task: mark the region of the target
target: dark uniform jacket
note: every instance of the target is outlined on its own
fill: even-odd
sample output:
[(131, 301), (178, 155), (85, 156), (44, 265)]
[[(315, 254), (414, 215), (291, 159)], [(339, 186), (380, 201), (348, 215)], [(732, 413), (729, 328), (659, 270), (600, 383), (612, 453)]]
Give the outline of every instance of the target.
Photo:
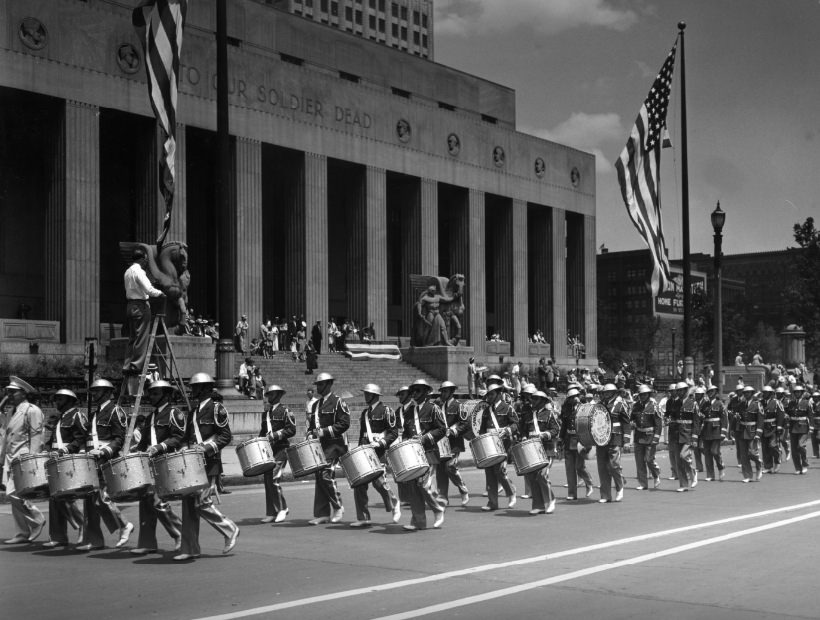
[(813, 426), (815, 433), (820, 434), (820, 401), (812, 400), (810, 406), (810, 410), (812, 417)]
[(86, 443), (87, 452), (94, 449), (93, 436), (93, 430), (96, 423), (98, 445), (102, 448), (101, 459), (111, 459), (117, 457), (122, 449), (126, 432), (127, 418), (123, 409), (117, 406), (116, 402), (108, 399), (94, 410), (89, 421)]
[(289, 444), (289, 439), (294, 436), (296, 432), (295, 419), (286, 406), (280, 402), (271, 408), (269, 406), (262, 415), (261, 428), (258, 436), (263, 437), (267, 436), (274, 454), (287, 448)]
[(704, 401), (703, 418), (701, 433), (701, 440), (719, 440), (728, 433), (728, 419), (727, 412), (722, 401), (716, 396), (711, 402)]
[(668, 425), (668, 436), (669, 442), (677, 442), (678, 432), (680, 426), (678, 422), (683, 401), (675, 395), (666, 400), (665, 415)]
[(809, 433), (810, 429), (813, 425), (812, 419), (812, 412), (810, 404), (810, 399), (805, 396), (796, 402), (793, 412), (791, 413), (790, 426), (790, 430), (791, 434), (804, 434)]
[(74, 454), (78, 453), (85, 448), (88, 429), (88, 422), (85, 414), (75, 407), (73, 407), (62, 413), (57, 419), (55, 415), (53, 430), (50, 437), (46, 442), (46, 449), (50, 451), (59, 449), (58, 434), (62, 441), (63, 447), (69, 454)]
[(523, 440), (540, 437), (548, 456), (554, 456), (556, 451), (556, 445), (561, 433), (561, 426), (558, 414), (555, 410), (553, 403), (549, 401), (541, 408), (536, 410), (531, 406), (524, 407), (523, 416), (519, 422), (519, 427)]
[(764, 412), (763, 437), (768, 438), (775, 438), (775, 440), (783, 434), (785, 426), (785, 412), (782, 403), (773, 396), (766, 401), (764, 408)]
[[(670, 439), (680, 444), (692, 444), (697, 443), (700, 431), (701, 421), (701, 417), (698, 404), (693, 395), (690, 395), (683, 401), (675, 419), (670, 419)], [(676, 421), (675, 428), (675, 439), (672, 439), (672, 423)]]
[(347, 443), (345, 434), (350, 425), (350, 417), (348, 408), (345, 402), (331, 391), (327, 396), (317, 399), (313, 406), (307, 421), (308, 432), (316, 431), (321, 443), (326, 459), (330, 462), (347, 453)]
[(183, 412), (169, 403), (165, 403), (161, 407), (157, 408), (144, 418), (140, 431), (140, 438), (137, 449), (144, 452), (152, 445), (151, 428), (155, 428), (157, 444), (161, 453), (168, 453), (178, 451), (185, 440), (186, 434), (186, 419)]
[(471, 428), (471, 423), (467, 411), (459, 403), (455, 398), (451, 398), (445, 404), (439, 401), (438, 405), (444, 413), (446, 425), (452, 433), (449, 440), (453, 452), (463, 452), (465, 449), (465, 436)]
[(576, 450), (578, 443), (576, 423), (576, 414), (578, 403), (577, 399), (566, 399), (562, 405), (560, 414), (561, 422), (560, 437), (565, 450), (572, 451)]
[(496, 428), (493, 422), (493, 414), (499, 428), (509, 428), (509, 436), (505, 436), (503, 441), (508, 454), (514, 439), (518, 433), (518, 427), (519, 419), (517, 414), (513, 408), (503, 400), (499, 399), (494, 405), (488, 407), (483, 411), (479, 434), (484, 434)]
[[(211, 476), (217, 476), (222, 473), (221, 450), (232, 442), (232, 434), (230, 429), (228, 413), (222, 404), (209, 397), (201, 401), (189, 416), (186, 432), (186, 442), (191, 445), (202, 443), (205, 449), (206, 465), (206, 475)], [(195, 434), (198, 427), (199, 437)]]
[(659, 407), (655, 399), (651, 395), (645, 404), (640, 398), (634, 403), (631, 413), (631, 423), (634, 430), (635, 443), (645, 445), (658, 444), (663, 423)]
[(365, 419), (369, 420), (370, 428), (372, 435), (372, 440), (379, 443), (376, 453), (381, 457), (389, 446), (395, 441), (399, 434), (399, 428), (396, 416), (392, 409), (380, 401), (373, 407), (367, 407), (362, 412), (360, 420), (360, 432), (358, 445), (366, 445), (372, 443), (367, 433), (367, 423)]
[[(444, 415), (440, 408), (434, 403), (428, 400), (420, 406), (411, 400), (404, 409), (404, 426), (401, 439), (410, 439), (416, 437), (420, 439), (425, 450), (433, 452), (438, 456), (437, 442), (445, 436), (446, 426)], [(416, 419), (418, 417), (419, 433), (416, 426)]]
[(610, 420), (612, 431), (610, 440), (608, 446), (622, 447), (624, 444), (624, 437), (630, 422), (630, 416), (628, 406), (621, 397), (617, 395), (606, 407), (610, 414)]
[(752, 398), (747, 401), (743, 400), (743, 407), (738, 406), (739, 411), (735, 415), (735, 430), (739, 439), (752, 440), (761, 436), (763, 431), (763, 424), (764, 418), (763, 409), (759, 400)]

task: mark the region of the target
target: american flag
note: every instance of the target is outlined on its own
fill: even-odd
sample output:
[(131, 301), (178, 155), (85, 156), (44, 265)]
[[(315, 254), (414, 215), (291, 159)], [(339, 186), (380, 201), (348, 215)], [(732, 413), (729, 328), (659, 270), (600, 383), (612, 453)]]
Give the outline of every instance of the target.
[(160, 162), (160, 189), (166, 204), (166, 212), (161, 233), (157, 241), (158, 246), (162, 245), (168, 233), (173, 202), (175, 179), (175, 157), (176, 145), (175, 138), (179, 67), (183, 30), (187, 9), (187, 0), (143, 0), (133, 11), (132, 21), (143, 48), (151, 104), (164, 136), (163, 147), (164, 152)]
[(654, 266), (652, 280), (653, 296), (668, 289), (671, 277), (662, 226), (660, 203), (660, 157), (662, 134), (666, 127), (666, 120), (676, 49), (676, 44), (671, 50), (652, 86), (643, 104), (624, 148), (615, 164), (622, 197), (630, 217), (652, 252)]

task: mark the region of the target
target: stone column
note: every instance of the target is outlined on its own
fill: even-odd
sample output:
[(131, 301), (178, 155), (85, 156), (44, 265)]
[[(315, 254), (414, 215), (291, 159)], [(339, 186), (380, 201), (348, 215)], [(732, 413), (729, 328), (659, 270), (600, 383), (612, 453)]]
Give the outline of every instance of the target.
[(420, 203), (419, 214), (421, 226), (420, 248), (421, 254), (421, 274), (434, 276), (443, 275), (438, 273), (438, 182), (430, 179), (421, 179)]
[(65, 101), (53, 144), (52, 161), (52, 186), (49, 199), (47, 219), (45, 223), (48, 255), (46, 261), (46, 303), (47, 319), (61, 321), (61, 339), (68, 344), (82, 344), (85, 337), (99, 337), (99, 236), (100, 214), (99, 163), (99, 107), (75, 101)]
[[(580, 336), (581, 343), (586, 341), (584, 309), (585, 276), (584, 231), (583, 215), (575, 213), (567, 213), (566, 217), (567, 295), (567, 325), (568, 335), (573, 337)], [(569, 350), (569, 355), (573, 357), (573, 352)]]
[(236, 246), (237, 250), (236, 267), (236, 278), (237, 286), (234, 313), (237, 318), (247, 313), (250, 328), (247, 341), (258, 336), (258, 330), (263, 317), (262, 301), (263, 297), (262, 258), (262, 207), (261, 142), (237, 136), (236, 141), (235, 173), (236, 183)]
[(149, 130), (139, 132), (137, 150), (133, 158), (133, 164), (139, 175), (137, 183), (136, 212), (136, 229), (135, 239), (141, 243), (154, 244), (161, 229), (164, 212), (164, 205), (159, 191), (158, 180), (160, 133), (159, 124), (155, 122), (145, 123)]
[(539, 329), (543, 331), (546, 338), (551, 345), (555, 341), (552, 334), (553, 322), (553, 309), (552, 296), (553, 292), (552, 275), (552, 247), (553, 241), (551, 229), (551, 213), (549, 208), (541, 205), (530, 205), (528, 209), (528, 219), (527, 223), (528, 239), (527, 253), (528, 259), (528, 280), (529, 320), (528, 329), (532, 332)]
[(552, 332), (553, 339), (551, 352), (554, 358), (564, 358), (568, 356), (567, 350), (566, 301), (566, 225), (565, 210), (553, 207), (551, 224), (552, 234), (552, 288), (553, 308), (552, 317), (553, 321)]
[(304, 170), (304, 236), (305, 258), (303, 278), (304, 286), (304, 311), (308, 328), (319, 319), (322, 323), (324, 334), (328, 318), (328, 253), (327, 196), (327, 157), (306, 152)]
[(583, 223), (584, 281), (584, 300), (585, 336), (586, 358), (591, 361), (597, 361), (598, 352), (597, 347), (597, 285), (596, 281), (597, 265), (596, 250), (597, 246), (596, 235), (596, 221), (594, 216), (585, 215)]
[(387, 337), (387, 222), (386, 199), (386, 170), (369, 166), (366, 171), (366, 215), (365, 219), (366, 241), (366, 263), (361, 266), (366, 273), (366, 325), (373, 321), (377, 339), (384, 341)]
[(527, 226), (527, 202), (519, 200), (513, 200), (512, 207), (511, 251), (512, 255), (512, 295), (508, 301), (501, 301), (512, 304), (512, 353), (517, 359), (528, 355), (528, 341), (529, 337), (528, 314), (529, 301), (528, 290), (528, 249)]
[[(187, 242), (187, 172), (186, 168), (187, 144), (186, 126), (178, 123), (176, 128), (175, 187), (175, 194), (168, 240)], [(160, 222), (164, 216), (164, 211), (160, 216)]]
[(482, 191), (470, 189), (468, 207), (469, 245), (468, 266), (465, 273), (466, 285), (466, 312), (468, 316), (469, 333), (467, 337), (476, 354), (483, 354), (486, 350), (486, 309), (485, 256), (485, 195)]

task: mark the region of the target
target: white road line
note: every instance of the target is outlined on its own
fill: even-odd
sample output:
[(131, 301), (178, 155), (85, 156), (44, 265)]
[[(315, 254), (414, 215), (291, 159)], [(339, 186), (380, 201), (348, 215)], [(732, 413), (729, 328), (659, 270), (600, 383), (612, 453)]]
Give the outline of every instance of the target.
[(196, 620), (231, 620), (314, 604), (439, 581), (513, 566), (517, 566), (561, 558), (680, 533), (793, 511), (820, 505), (820, 499), (814, 501), (742, 515), (624, 538), (548, 554), (499, 563), (482, 565), (415, 578), (392, 582), (310, 597), (233, 612), (200, 618)]
[(634, 565), (676, 554), (781, 527), (814, 518), (820, 517), (820, 510), (796, 517), (759, 526), (659, 551), (612, 563), (604, 564), (544, 579), (468, 597), (375, 619), (376, 620), (406, 620), (483, 602), (520, 593), (542, 587), (556, 584), (626, 566)]

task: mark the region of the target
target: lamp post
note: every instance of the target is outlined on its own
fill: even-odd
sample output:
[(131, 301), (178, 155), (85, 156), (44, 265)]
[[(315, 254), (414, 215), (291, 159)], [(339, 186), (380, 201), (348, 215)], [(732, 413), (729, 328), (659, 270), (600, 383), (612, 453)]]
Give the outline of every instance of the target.
[(672, 373), (674, 379), (677, 372), (676, 345), (676, 328), (672, 326), (671, 331), (672, 357), (672, 365), (673, 371)]
[(721, 209), (718, 200), (716, 208), (710, 215), (714, 233), (714, 276), (715, 296), (714, 339), (715, 361), (715, 384), (718, 390), (718, 395), (721, 395), (722, 387), (722, 288), (721, 272), (722, 252), (722, 230), (725, 223), (726, 215)]

